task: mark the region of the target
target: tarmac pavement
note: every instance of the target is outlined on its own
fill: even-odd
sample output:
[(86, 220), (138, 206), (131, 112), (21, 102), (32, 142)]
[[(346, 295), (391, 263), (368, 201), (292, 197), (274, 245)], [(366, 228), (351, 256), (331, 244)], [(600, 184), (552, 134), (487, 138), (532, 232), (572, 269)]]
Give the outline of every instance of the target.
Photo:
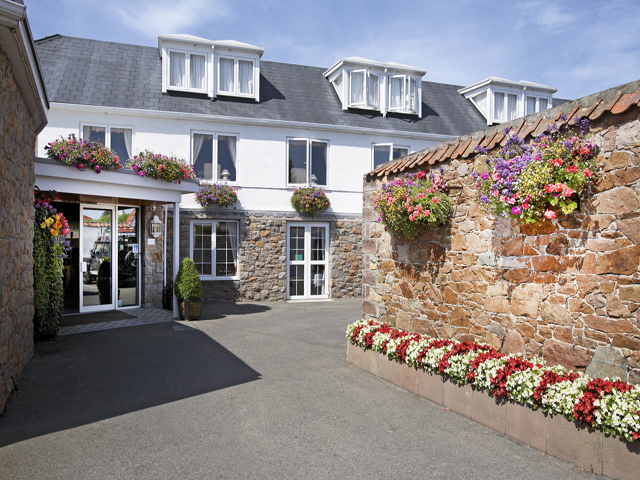
[(0, 479), (334, 479), (421, 478), (454, 479), (582, 479), (595, 478), (562, 461), (500, 435), (479, 424), (392, 385), (346, 363), (346, 326), (361, 317), (360, 300), (337, 300), (332, 302), (227, 304), (205, 305), (204, 320), (192, 322), (167, 322), (62, 336), (54, 341), (35, 345), (35, 354), (0, 418)]

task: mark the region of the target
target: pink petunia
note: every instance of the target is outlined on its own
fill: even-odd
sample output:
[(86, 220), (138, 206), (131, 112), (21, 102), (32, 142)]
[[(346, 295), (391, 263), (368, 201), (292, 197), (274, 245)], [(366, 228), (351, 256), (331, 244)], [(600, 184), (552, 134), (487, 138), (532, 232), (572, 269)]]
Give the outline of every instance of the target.
[(554, 211), (547, 209), (544, 214), (544, 216), (548, 219), (555, 219), (556, 217), (556, 215)]

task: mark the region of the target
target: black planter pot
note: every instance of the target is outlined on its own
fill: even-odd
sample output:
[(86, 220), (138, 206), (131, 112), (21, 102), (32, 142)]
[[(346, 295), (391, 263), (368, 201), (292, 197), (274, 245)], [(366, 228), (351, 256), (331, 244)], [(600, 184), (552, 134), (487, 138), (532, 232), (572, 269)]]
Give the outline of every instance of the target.
[(202, 303), (202, 298), (197, 300), (178, 300), (178, 303), (180, 319), (189, 321), (190, 320), (196, 320), (200, 319)]

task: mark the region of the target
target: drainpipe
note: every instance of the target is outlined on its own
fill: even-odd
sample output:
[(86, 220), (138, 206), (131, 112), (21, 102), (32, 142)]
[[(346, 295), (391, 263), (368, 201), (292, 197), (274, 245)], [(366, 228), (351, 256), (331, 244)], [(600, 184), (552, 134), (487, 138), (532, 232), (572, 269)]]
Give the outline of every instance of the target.
[[(179, 265), (179, 221), (180, 205), (177, 201), (175, 204), (174, 202), (173, 221), (173, 279), (175, 285), (175, 280), (177, 276)], [(173, 300), (173, 318), (175, 319), (179, 318), (177, 298), (174, 293)]]

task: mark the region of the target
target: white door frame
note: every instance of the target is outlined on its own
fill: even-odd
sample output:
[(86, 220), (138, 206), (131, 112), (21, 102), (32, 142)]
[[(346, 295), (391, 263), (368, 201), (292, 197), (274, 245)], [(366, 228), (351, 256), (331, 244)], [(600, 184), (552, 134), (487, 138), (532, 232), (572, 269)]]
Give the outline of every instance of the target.
[[(325, 299), (329, 299), (329, 274), (330, 270), (329, 259), (329, 238), (330, 224), (317, 222), (287, 222), (286, 265), (286, 269), (287, 273), (286, 278), (286, 289), (287, 299), (294, 300)], [(325, 247), (324, 260), (311, 260), (311, 228), (316, 227), (324, 228), (325, 234)], [(291, 260), (290, 249), (290, 245), (291, 237), (290, 232), (292, 227), (304, 227), (304, 241), (303, 260)], [(302, 265), (304, 268), (304, 295), (291, 295), (289, 290), (290, 286), (290, 265)], [(324, 265), (324, 279), (325, 295), (311, 295), (311, 267), (315, 265)]]
[[(116, 308), (117, 270), (116, 245), (117, 241), (117, 210), (115, 204), (81, 204), (80, 205), (80, 265), (80, 285), (79, 292), (80, 296), (79, 311), (81, 313), (100, 311), (115, 310)], [(84, 273), (88, 265), (85, 266), (83, 253), (85, 240), (84, 236), (83, 215), (85, 209), (110, 210), (111, 214), (110, 240), (111, 275), (112, 286), (111, 293), (111, 303), (91, 306), (84, 306)], [(114, 240), (114, 230), (116, 235)]]

